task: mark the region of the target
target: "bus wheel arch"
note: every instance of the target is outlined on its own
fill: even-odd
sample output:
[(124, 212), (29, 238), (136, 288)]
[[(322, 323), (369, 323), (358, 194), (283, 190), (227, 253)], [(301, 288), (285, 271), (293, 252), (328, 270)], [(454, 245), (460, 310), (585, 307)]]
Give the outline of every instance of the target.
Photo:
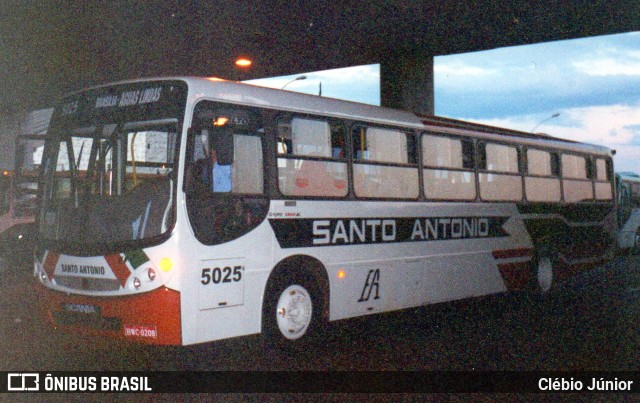
[(288, 349), (302, 347), (322, 338), (329, 316), (329, 282), (327, 273), (323, 264), (313, 257), (302, 255), (296, 255), (285, 259), (276, 266), (270, 275), (264, 293), (262, 315), (262, 331), (268, 342), (275, 347)]

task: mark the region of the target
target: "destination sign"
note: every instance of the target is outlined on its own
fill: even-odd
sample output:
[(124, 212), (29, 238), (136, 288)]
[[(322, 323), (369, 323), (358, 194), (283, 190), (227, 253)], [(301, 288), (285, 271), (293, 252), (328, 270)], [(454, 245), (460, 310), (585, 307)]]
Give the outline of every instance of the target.
[(145, 81), (94, 88), (71, 95), (62, 101), (52, 122), (53, 126), (59, 124), (58, 120), (75, 126), (92, 125), (98, 122), (107, 123), (122, 121), (163, 119), (168, 118), (178, 118), (184, 115), (188, 90), (187, 83), (175, 80), (159, 81)]
[(162, 87), (158, 85), (158, 87), (134, 90), (123, 92), (119, 94), (109, 94), (97, 97), (96, 99), (95, 108), (118, 107), (125, 107), (151, 103), (159, 101), (162, 93)]

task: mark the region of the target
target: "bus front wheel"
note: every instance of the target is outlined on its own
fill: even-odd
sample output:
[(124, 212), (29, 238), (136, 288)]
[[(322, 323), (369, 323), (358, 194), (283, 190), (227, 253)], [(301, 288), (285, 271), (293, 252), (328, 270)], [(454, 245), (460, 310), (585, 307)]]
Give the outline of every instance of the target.
[(280, 294), (276, 307), (276, 322), (281, 336), (289, 340), (297, 340), (305, 335), (312, 321), (313, 315), (313, 303), (309, 291), (301, 285), (294, 284), (289, 286)]
[(269, 345), (280, 350), (289, 351), (301, 349), (319, 340), (324, 329), (323, 310), (323, 305), (319, 290), (312, 281), (300, 278), (296, 279), (289, 279), (282, 277), (270, 282), (265, 297), (265, 303), (263, 313), (263, 333)]

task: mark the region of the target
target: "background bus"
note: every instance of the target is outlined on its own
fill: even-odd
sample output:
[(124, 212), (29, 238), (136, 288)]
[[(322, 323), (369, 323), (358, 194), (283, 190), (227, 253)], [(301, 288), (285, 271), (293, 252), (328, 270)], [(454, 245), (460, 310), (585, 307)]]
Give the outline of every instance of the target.
[(0, 217), (0, 257), (4, 265), (15, 264), (21, 264), (33, 261), (33, 252), (35, 232), (35, 216), (37, 208), (37, 194), (38, 172), (44, 146), (45, 135), (21, 135), (16, 138), (16, 157), (14, 171), (5, 171), (7, 191), (4, 201), (3, 213)]
[(37, 208), (37, 187), (40, 164), (44, 148), (44, 143), (48, 126), (53, 110), (52, 108), (30, 112), (27, 116), (22, 127), (22, 133), (15, 138), (14, 171), (3, 171), (3, 187), (2, 208), (0, 218), (0, 258), (3, 262), (0, 266), (4, 266), (12, 264), (22, 264), (33, 261), (33, 253), (35, 230), (35, 216)]
[(632, 253), (640, 253), (640, 175), (632, 172), (619, 172), (615, 174), (616, 182), (618, 205), (618, 223), (620, 227), (618, 238), (618, 243), (621, 249), (628, 250)]
[(565, 279), (606, 262), (615, 253), (615, 221), (612, 155), (608, 148), (439, 118), (417, 116), (413, 113), (214, 79), (179, 78), (163, 80), (140, 80), (93, 88), (67, 96), (54, 112), (43, 161), (35, 273), (48, 319), (59, 328), (156, 344), (191, 344), (262, 332), (277, 344), (304, 345), (331, 321), (471, 297), (520, 290), (546, 292)]

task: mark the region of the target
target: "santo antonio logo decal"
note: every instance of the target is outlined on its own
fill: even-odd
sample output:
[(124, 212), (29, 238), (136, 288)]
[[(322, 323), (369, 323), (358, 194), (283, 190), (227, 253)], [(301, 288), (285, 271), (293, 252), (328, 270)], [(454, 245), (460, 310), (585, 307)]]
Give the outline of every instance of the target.
[(270, 219), (269, 221), (279, 243), (282, 248), (288, 248), (364, 244), (439, 241), (458, 239), (496, 238), (510, 236), (503, 227), (509, 216), (482, 216), (480, 217), (427, 217), (373, 218), (294, 219)]

